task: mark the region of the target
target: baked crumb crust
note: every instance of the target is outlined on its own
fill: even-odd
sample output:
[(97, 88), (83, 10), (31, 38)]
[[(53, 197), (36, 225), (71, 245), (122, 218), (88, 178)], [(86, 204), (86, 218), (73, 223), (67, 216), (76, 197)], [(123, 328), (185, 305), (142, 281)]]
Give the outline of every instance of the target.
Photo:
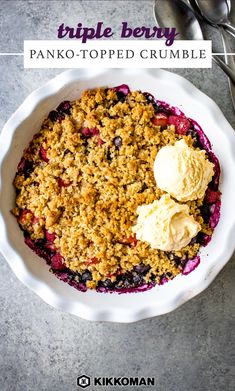
[[(139, 205), (151, 203), (160, 198), (164, 192), (157, 188), (153, 173), (154, 160), (159, 149), (166, 145), (173, 145), (177, 140), (184, 138), (187, 144), (194, 148), (198, 148), (194, 134), (183, 135), (178, 133), (174, 125), (159, 126), (153, 123), (156, 107), (144, 94), (138, 91), (131, 92), (125, 97), (113, 89), (99, 88), (85, 91), (80, 99), (62, 104), (45, 119), (40, 130), (25, 151), (18, 168), (14, 183), (17, 192), (16, 205), (13, 211), (22, 228), (33, 241), (42, 241), (49, 235), (53, 235), (51, 242), (52, 251), (57, 252), (62, 256), (63, 263), (73, 272), (84, 273), (89, 271), (91, 278), (86, 281), (87, 288), (95, 289), (101, 281), (109, 280), (114, 283), (119, 275), (133, 271), (139, 265), (146, 266), (145, 281), (160, 283), (163, 278), (171, 279), (182, 271), (182, 261), (196, 257), (200, 247), (200, 241), (193, 240), (189, 245), (179, 251), (169, 253), (152, 249), (147, 243), (136, 241), (131, 228), (136, 224), (137, 216), (136, 210)], [(212, 229), (202, 213), (203, 199), (186, 202), (194, 219), (202, 225), (201, 234), (212, 235)]]

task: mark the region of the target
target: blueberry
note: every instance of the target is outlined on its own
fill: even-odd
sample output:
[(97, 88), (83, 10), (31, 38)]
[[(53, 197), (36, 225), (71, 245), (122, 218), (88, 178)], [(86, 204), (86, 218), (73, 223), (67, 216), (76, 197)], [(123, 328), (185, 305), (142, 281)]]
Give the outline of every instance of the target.
[(120, 287), (126, 287), (130, 286), (130, 281), (131, 283), (130, 275), (131, 277), (130, 273), (123, 273), (125, 274), (121, 274), (117, 276), (117, 285)]
[(63, 101), (57, 108), (56, 110), (61, 114), (70, 114), (70, 112), (71, 106), (69, 101)]
[(23, 173), (25, 177), (25, 179), (29, 177), (29, 176), (33, 170), (33, 161), (25, 160), (27, 159), (22, 158), (19, 164), (18, 165), (18, 170), (19, 172), (23, 172)]
[(26, 178), (29, 177), (29, 176), (33, 170), (33, 162), (31, 161), (26, 161), (25, 167), (23, 173), (24, 171), (24, 174)]
[(176, 265), (176, 266), (180, 266), (183, 262), (184, 264), (184, 259), (183, 261), (180, 257), (176, 256), (174, 257), (174, 261)]
[(65, 117), (64, 114), (66, 113), (67, 115), (67, 112), (65, 111), (61, 111), (63, 110), (59, 111), (54, 110), (49, 113), (48, 118), (49, 119), (53, 122), (57, 121), (61, 122)]
[(81, 277), (82, 281), (85, 282), (89, 280), (92, 280), (92, 276), (91, 272), (87, 270), (87, 271), (84, 272)]
[(135, 268), (135, 271), (140, 274), (143, 275), (144, 275), (149, 271), (150, 267), (149, 265), (139, 264), (141, 265), (137, 265)]
[(117, 96), (118, 100), (119, 101), (123, 103), (125, 101), (126, 97), (124, 93), (120, 91), (116, 91)]
[(158, 105), (156, 111), (156, 112), (160, 112), (166, 114), (167, 116), (174, 115), (174, 111), (173, 113), (172, 111), (169, 107), (169, 109), (161, 105)]
[(119, 136), (118, 136), (114, 138), (113, 142), (116, 148), (116, 149), (120, 149), (122, 145), (122, 138)]
[(201, 143), (200, 138), (198, 132), (193, 129), (189, 129), (188, 134), (189, 135), (194, 139), (194, 146), (202, 149), (203, 147)]
[(199, 232), (196, 237), (196, 242), (202, 245), (204, 245), (205, 239), (205, 235), (201, 232)]
[(210, 210), (210, 206), (206, 204), (204, 204), (204, 206), (203, 204), (201, 208), (200, 208), (203, 219), (205, 223), (209, 223), (210, 218), (211, 214)]
[(196, 236), (195, 237), (194, 236), (190, 242), (190, 245), (197, 243), (197, 236)]
[(145, 97), (148, 103), (152, 103), (155, 102), (155, 99), (153, 95), (147, 92), (144, 92), (143, 94)]
[(76, 275), (80, 276), (80, 275), (77, 271), (73, 271), (69, 269), (69, 274), (73, 276), (78, 276)]
[(74, 280), (75, 277), (73, 277), (75, 276), (69, 273), (67, 276), (67, 277), (70, 281)]
[(37, 246), (42, 248), (43, 247), (44, 247), (47, 241), (46, 238), (42, 238), (44, 239), (38, 239), (36, 243), (37, 243)]
[(138, 285), (142, 285), (143, 283), (143, 277), (140, 275), (136, 273), (133, 273), (133, 283), (135, 286)]
[(153, 105), (154, 111), (157, 111), (158, 107), (158, 105), (153, 95), (149, 93), (143, 93), (143, 94), (145, 97), (148, 103), (151, 103)]
[(129, 288), (131, 286), (131, 282), (129, 281), (128, 277), (124, 277), (126, 278), (123, 278), (121, 286), (124, 288)]
[(107, 279), (103, 281), (100, 283), (100, 285), (110, 289), (114, 287), (115, 284), (110, 280), (112, 279)]
[(181, 263), (181, 258), (175, 255), (174, 253), (170, 252), (168, 253), (167, 254), (168, 258), (172, 261), (174, 261), (177, 266)]
[(77, 272), (70, 270), (69, 270), (67, 274), (67, 278), (71, 281), (76, 279), (78, 283), (79, 282), (81, 281), (81, 275)]
[(48, 116), (49, 119), (53, 122), (57, 121), (58, 120), (60, 116), (58, 112), (54, 110), (50, 112)]

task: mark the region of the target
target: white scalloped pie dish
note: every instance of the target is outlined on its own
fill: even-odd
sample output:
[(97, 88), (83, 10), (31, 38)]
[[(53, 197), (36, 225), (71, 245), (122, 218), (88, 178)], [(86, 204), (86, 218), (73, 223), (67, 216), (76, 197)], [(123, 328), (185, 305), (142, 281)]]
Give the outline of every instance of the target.
[[(50, 305), (89, 320), (121, 322), (131, 322), (166, 313), (175, 309), (202, 291), (210, 284), (232, 255), (235, 247), (235, 220), (234, 205), (235, 183), (235, 135), (233, 130), (218, 107), (213, 101), (182, 77), (163, 70), (109, 69), (111, 70), (70, 70), (63, 73), (32, 93), (6, 123), (0, 137), (0, 162), (1, 166), (0, 189), (0, 248), (10, 266), (18, 278)], [(166, 284), (141, 293), (117, 294), (104, 294), (93, 291), (81, 292), (59, 280), (50, 272), (45, 262), (36, 255), (24, 244), (23, 235), (18, 226), (16, 219), (11, 215), (10, 211), (14, 205), (15, 191), (12, 183), (18, 163), (25, 147), (39, 128), (44, 117), (63, 100), (72, 100), (80, 96), (83, 90), (100, 86), (114, 86), (126, 83), (132, 88), (150, 92), (158, 99), (180, 108), (187, 116), (196, 120), (209, 138), (214, 152), (219, 159), (222, 171), (220, 188), (222, 196), (221, 218), (213, 234), (211, 242), (201, 252), (201, 263), (193, 272), (186, 276), (180, 275)]]

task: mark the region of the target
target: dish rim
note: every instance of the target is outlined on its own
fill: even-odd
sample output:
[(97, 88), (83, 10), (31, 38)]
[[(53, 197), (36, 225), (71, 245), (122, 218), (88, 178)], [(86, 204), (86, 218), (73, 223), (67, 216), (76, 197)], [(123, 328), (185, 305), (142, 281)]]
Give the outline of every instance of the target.
[[(27, 268), (22, 257), (18, 251), (12, 247), (7, 234), (7, 224), (4, 219), (0, 206), (0, 225), (2, 229), (2, 234), (0, 237), (0, 249), (11, 268), (21, 282), (36, 293), (46, 302), (54, 307), (84, 318), (88, 320), (98, 320), (120, 322), (132, 322), (162, 314), (172, 311), (207, 288), (231, 257), (235, 247), (235, 239), (233, 232), (235, 229), (235, 217), (227, 237), (227, 241), (223, 247), (223, 253), (219, 263), (209, 270), (205, 267), (205, 272), (200, 281), (195, 280), (190, 290), (186, 292), (181, 290), (171, 303), (160, 309), (146, 306), (142, 306), (137, 310), (124, 311), (119, 308), (115, 308), (112, 313), (103, 310), (91, 308), (81, 303), (75, 305), (66, 303), (63, 297), (59, 297), (43, 280), (38, 280)], [(12, 141), (16, 130), (24, 120), (32, 115), (36, 107), (47, 98), (58, 93), (64, 87), (74, 81), (84, 80), (88, 77), (101, 75), (110, 71), (110, 69), (86, 70), (77, 69), (75, 70), (68, 70), (58, 75), (31, 93), (11, 116), (5, 125), (0, 135), (0, 195), (3, 191), (1, 186), (2, 180), (2, 165), (11, 148)], [(230, 125), (219, 108), (213, 100), (199, 90), (190, 82), (183, 77), (165, 70), (158, 69), (154, 71), (158, 76), (162, 74), (177, 81), (180, 86), (192, 93), (205, 102), (209, 111), (218, 117), (226, 124), (225, 129), (226, 136), (228, 139), (232, 153), (234, 167), (235, 169), (235, 139), (232, 127)], [(138, 69), (137, 72), (153, 72), (153, 70), (143, 69)], [(116, 71), (121, 72), (125, 74), (126, 69), (116, 69)], [(140, 296), (144, 293), (136, 293)]]

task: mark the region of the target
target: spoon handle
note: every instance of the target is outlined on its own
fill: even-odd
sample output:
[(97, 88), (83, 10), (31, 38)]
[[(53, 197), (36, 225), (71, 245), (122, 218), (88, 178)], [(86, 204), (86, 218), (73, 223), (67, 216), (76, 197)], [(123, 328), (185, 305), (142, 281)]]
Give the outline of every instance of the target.
[(228, 75), (233, 82), (234, 84), (235, 82), (235, 71), (232, 70), (220, 57), (216, 55), (212, 55), (212, 58), (217, 65)]
[(229, 22), (225, 22), (227, 23), (223, 23), (222, 26), (226, 28), (230, 33), (232, 33), (233, 36), (235, 36), (235, 26)]
[[(235, 61), (233, 56), (232, 55), (228, 55), (226, 54), (231, 52), (230, 42), (229, 44), (229, 42), (226, 33), (224, 29), (220, 27), (219, 29), (221, 36), (224, 50), (225, 54), (224, 59), (225, 57), (225, 62), (234, 72), (235, 70)], [(233, 105), (235, 110), (235, 85), (230, 78), (228, 79)]]

